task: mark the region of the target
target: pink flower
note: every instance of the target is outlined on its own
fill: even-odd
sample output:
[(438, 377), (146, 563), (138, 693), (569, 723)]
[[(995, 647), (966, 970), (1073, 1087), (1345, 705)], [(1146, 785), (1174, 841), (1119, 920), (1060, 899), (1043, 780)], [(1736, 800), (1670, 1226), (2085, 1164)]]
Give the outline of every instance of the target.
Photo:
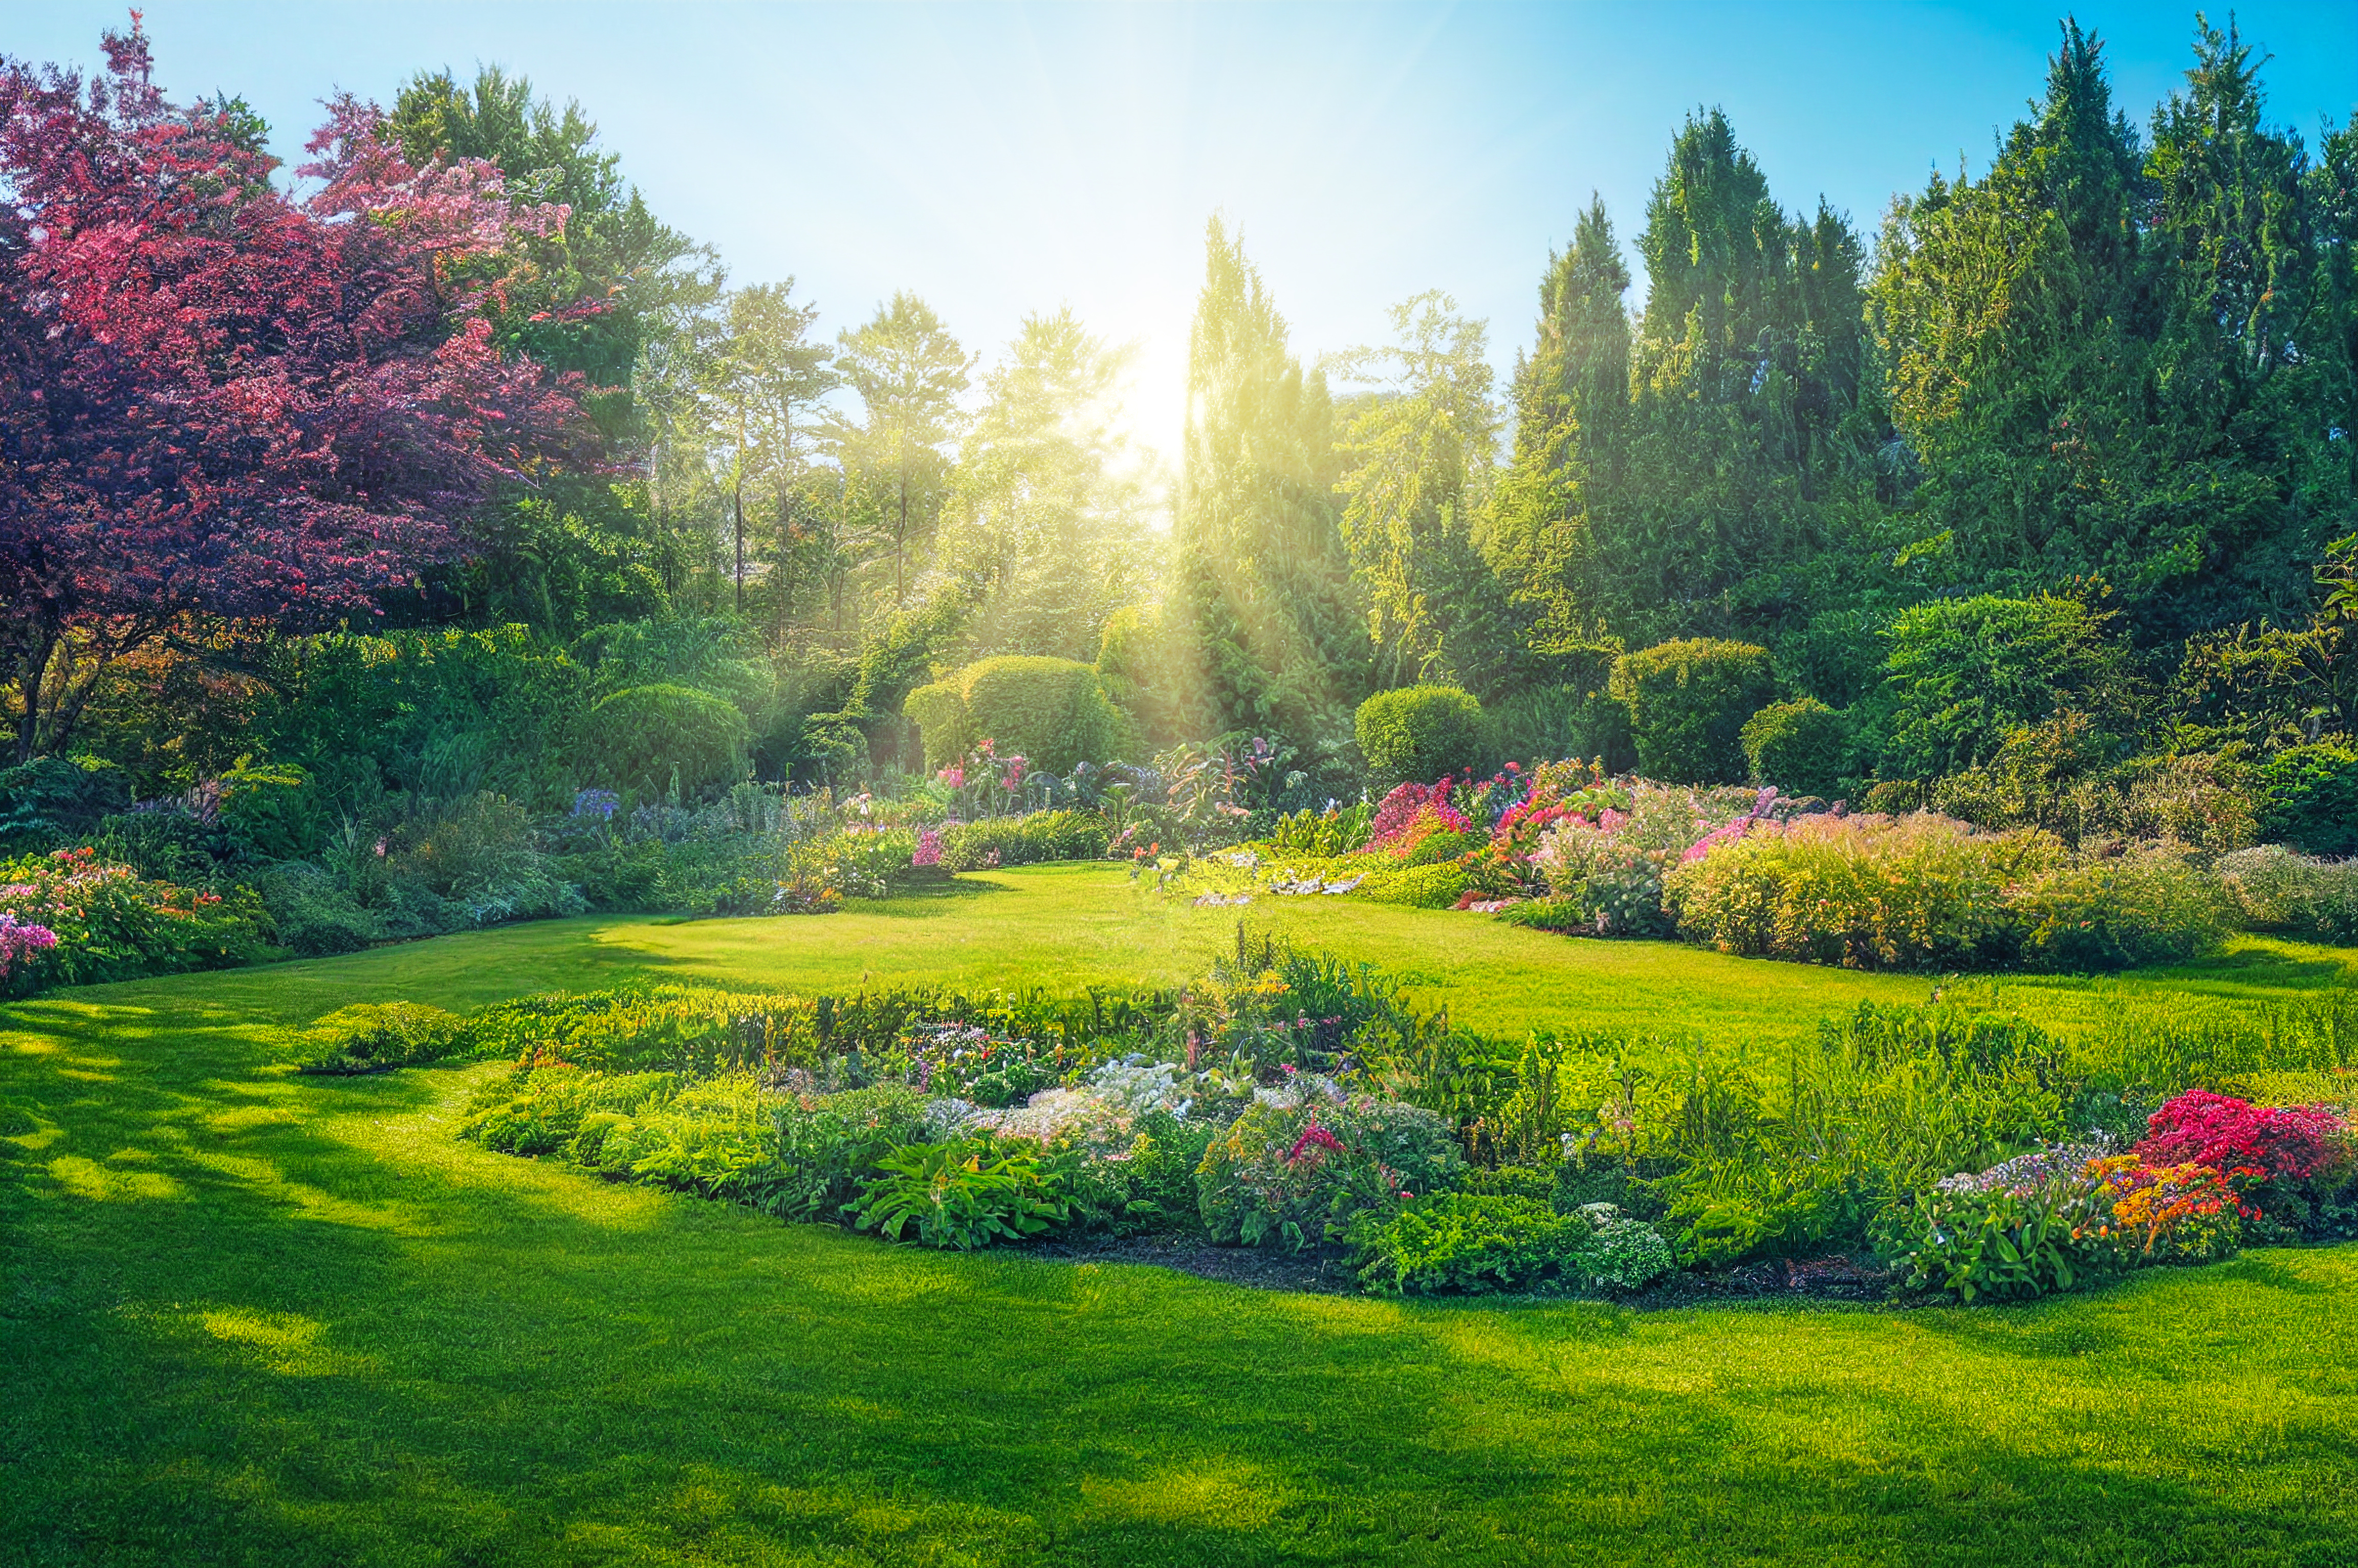
[(1304, 1156), (1305, 1151), (1314, 1148), (1331, 1152), (1342, 1152), (1343, 1145), (1333, 1132), (1320, 1125), (1314, 1116), (1291, 1148), (1288, 1157), (1289, 1163), (1299, 1162)]

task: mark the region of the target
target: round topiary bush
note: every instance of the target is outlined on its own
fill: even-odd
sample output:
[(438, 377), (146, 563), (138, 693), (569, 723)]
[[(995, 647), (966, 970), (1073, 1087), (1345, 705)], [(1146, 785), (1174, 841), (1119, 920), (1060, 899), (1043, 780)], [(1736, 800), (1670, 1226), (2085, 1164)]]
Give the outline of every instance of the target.
[(736, 778), (742, 771), (750, 728), (739, 708), (725, 699), (692, 687), (657, 684), (622, 689), (605, 697), (590, 711), (589, 728), (590, 766), (615, 785), (649, 799), (668, 794), (676, 775), (682, 798), (694, 798)]
[(1104, 763), (1115, 759), (1123, 732), (1123, 723), (1093, 666), (1065, 659), (1011, 655), (979, 661), (944, 681), (914, 689), (906, 700), (903, 711), (921, 727), (928, 765), (941, 768), (962, 758), (975, 743), (989, 739), (999, 756), (1022, 755), (1033, 769), (1065, 775), (1078, 762)]
[(2264, 840), (2286, 843), (2312, 856), (2358, 856), (2358, 751), (2346, 744), (2327, 742), (2289, 748), (2268, 759), (2258, 770), (2261, 801), (2257, 827)]
[(1849, 764), (1851, 732), (1847, 717), (1812, 697), (1771, 704), (1757, 712), (1742, 728), (1740, 741), (1754, 784), (1774, 784), (1788, 795), (1815, 795), (1831, 798), (1840, 793)]
[(1380, 779), (1429, 781), (1466, 768), (1483, 771), (1488, 764), (1489, 735), (1479, 702), (1465, 691), (1452, 687), (1417, 686), (1376, 693), (1359, 706), (1355, 718), (1356, 738), (1370, 768)]
[(1617, 659), (1613, 668), (1610, 691), (1628, 710), (1639, 773), (1672, 784), (1741, 783), (1747, 767), (1741, 738), (1745, 723), (1776, 695), (1768, 652), (1756, 645), (1718, 639), (1692, 639), (1663, 643)]

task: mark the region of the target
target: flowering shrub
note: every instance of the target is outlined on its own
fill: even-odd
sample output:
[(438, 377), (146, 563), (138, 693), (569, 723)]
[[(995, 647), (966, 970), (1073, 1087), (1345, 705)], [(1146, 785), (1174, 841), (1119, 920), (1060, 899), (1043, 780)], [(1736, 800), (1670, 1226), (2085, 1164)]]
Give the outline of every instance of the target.
[(2090, 1162), (2084, 1174), (2097, 1183), (2097, 1197), (2109, 1210), (2076, 1238), (2084, 1246), (2109, 1244), (2125, 1264), (2206, 1261), (2234, 1253), (2240, 1238), (2240, 1220), (2257, 1216), (2242, 1199), (2238, 1184), (2253, 1180), (2258, 1173), (2242, 1166), (2223, 1172), (2212, 1164), (2191, 1161), (2160, 1165), (2133, 1152)]
[(249, 892), (224, 896), (143, 878), (129, 866), (102, 860), (89, 849), (71, 849), (0, 862), (0, 991), (22, 996), (52, 985), (85, 984), (251, 962), (263, 948), (258, 907)]
[(2341, 1125), (2338, 1118), (2320, 1106), (2290, 1108), (2255, 1106), (2239, 1098), (2197, 1090), (2174, 1097), (2149, 1118), (2149, 1136), (2137, 1145), (2136, 1152), (2147, 1161), (2168, 1162), (2193, 1161), (2222, 1169), (2242, 1166), (2255, 1167), (2267, 1180), (2305, 1180), (2316, 1175), (2335, 1154), (2331, 1140)]
[(914, 869), (940, 868), (943, 857), (943, 842), (940, 829), (929, 827), (920, 831), (911, 854), (910, 864)]
[(1281, 1246), (1292, 1251), (1341, 1238), (1356, 1216), (1368, 1209), (1390, 1210), (1409, 1195), (1440, 1190), (1463, 1162), (1446, 1125), (1430, 1111), (1367, 1096), (1350, 1096), (1322, 1080), (1281, 1092), (1267, 1091), (1208, 1147), (1197, 1174), (1200, 1213), (1214, 1242)]
[(2028, 828), (1985, 835), (1951, 818), (1920, 812), (1905, 816), (1816, 815), (1753, 824), (1741, 836), (1711, 847), (1706, 839), (1666, 881), (1666, 895), (1682, 933), (1731, 953), (1866, 968), (2030, 968), (2073, 969), (2106, 968), (2214, 951), (2227, 931), (2218, 895), (2180, 854), (2158, 849), (2077, 861), (2050, 836)]

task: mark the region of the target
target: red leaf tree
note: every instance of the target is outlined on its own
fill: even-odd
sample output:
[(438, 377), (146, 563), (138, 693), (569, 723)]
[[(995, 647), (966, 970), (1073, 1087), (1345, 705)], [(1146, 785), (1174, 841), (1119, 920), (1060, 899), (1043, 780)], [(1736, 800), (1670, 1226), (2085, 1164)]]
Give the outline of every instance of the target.
[(490, 490), (557, 461), (584, 431), (571, 384), (495, 351), (487, 317), (521, 238), (560, 229), (566, 210), (511, 202), (495, 167), (476, 159), (412, 168), (373, 106), (338, 100), (298, 174), (317, 184), (300, 199), (272, 184), (272, 161), (235, 105), (172, 106), (150, 83), (150, 55), (135, 16), (131, 33), (108, 36), (103, 77), (0, 59), (0, 643), (21, 760), (63, 748), (99, 676), (122, 655), (191, 627), (243, 621), (298, 632), (373, 610), (373, 595), (464, 547), (464, 523)]

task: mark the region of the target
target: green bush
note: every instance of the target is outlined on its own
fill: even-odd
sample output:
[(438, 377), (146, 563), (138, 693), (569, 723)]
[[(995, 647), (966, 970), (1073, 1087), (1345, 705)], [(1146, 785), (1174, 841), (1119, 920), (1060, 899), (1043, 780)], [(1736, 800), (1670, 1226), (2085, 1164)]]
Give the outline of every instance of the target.
[(1678, 867), (1665, 879), (1665, 897), (1682, 933), (1731, 953), (1862, 968), (2090, 970), (2199, 957), (2217, 950), (2228, 932), (2227, 905), (2218, 884), (2174, 850), (2148, 848), (2109, 858), (2076, 858), (2049, 836), (2029, 829), (1983, 835), (1954, 820), (1925, 813), (1903, 817), (1814, 816), (1755, 825), (1747, 833)]
[(1693, 639), (1669, 643), (1620, 657), (1612, 669), (1611, 694), (1628, 708), (1639, 771), (1651, 778), (1675, 784), (1734, 784), (1746, 776), (1741, 735), (1747, 719), (1774, 697), (1774, 682), (1768, 652), (1755, 645), (1722, 640)]
[(1528, 763), (1569, 758), (1601, 761), (1608, 773), (1624, 773), (1636, 766), (1628, 709), (1604, 687), (1602, 671), (1597, 687), (1574, 684), (1534, 687), (1494, 702), (1486, 708), (1498, 755)]
[(1397, 1295), (1521, 1290), (1561, 1273), (1592, 1230), (1585, 1217), (1558, 1216), (1546, 1202), (1525, 1197), (1458, 1193), (1412, 1202), (1378, 1224), (1363, 1224), (1354, 1236), (1356, 1277), (1371, 1292)]
[(728, 700), (691, 687), (661, 684), (625, 688), (601, 699), (589, 716), (589, 750), (582, 760), (591, 772), (646, 800), (665, 798), (676, 783), (682, 799), (701, 798), (741, 775), (750, 730), (743, 714)]
[(791, 765), (795, 782), (844, 788), (866, 774), (869, 763), (869, 744), (866, 731), (847, 714), (813, 714), (803, 719)]
[(924, 1095), (903, 1084), (880, 1085), (793, 1101), (774, 1115), (775, 1152), (762, 1206), (785, 1219), (838, 1222), (850, 1218), (868, 1180), (879, 1173), (879, 1162), (897, 1148), (923, 1141), (926, 1130)]
[(952, 766), (967, 756), (979, 739), (962, 693), (955, 681), (940, 681), (918, 687), (908, 693), (902, 711), (919, 727), (926, 765), (936, 771)]
[(965, 756), (972, 746), (988, 739), (1000, 757), (1023, 755), (1033, 771), (1065, 775), (1080, 762), (1101, 764), (1115, 759), (1124, 730), (1121, 717), (1107, 696), (1104, 685), (1094, 667), (1065, 659), (1008, 655), (979, 661), (945, 681), (914, 690), (903, 704), (903, 712), (920, 726), (929, 766), (945, 767)]
[(521, 625), (479, 631), (393, 632), (382, 637), (337, 633), (291, 643), (254, 715), (254, 736), (274, 762), (299, 765), (312, 774), (326, 800), (347, 811), (382, 787), (445, 800), (491, 789), (542, 808), (569, 798), (590, 690), (590, 675), (564, 651)]
[(968, 871), (997, 866), (1104, 859), (1110, 838), (1104, 819), (1097, 814), (1068, 809), (1036, 813), (1019, 817), (999, 817), (949, 827), (943, 832), (942, 867), (952, 871)]
[(1357, 710), (1354, 733), (1369, 768), (1382, 782), (1429, 782), (1467, 768), (1486, 773), (1490, 765), (1490, 741), (1479, 702), (1465, 691), (1453, 687), (1421, 686), (1378, 692), (1365, 700)]
[(1850, 768), (1851, 734), (1848, 719), (1816, 699), (1808, 697), (1765, 706), (1743, 725), (1740, 740), (1753, 784), (1775, 785), (1788, 795), (1813, 795), (1830, 798), (1839, 795)]
[(1455, 862), (1409, 868), (1396, 872), (1372, 872), (1361, 895), (1370, 902), (1428, 909), (1446, 909), (1454, 907), (1471, 884), (1467, 872)]
[(440, 1008), (420, 1003), (398, 1001), (380, 1004), (354, 1004), (319, 1018), (300, 1037), (299, 1071), (317, 1074), (358, 1074), (447, 1060), (471, 1052), (476, 1040), (468, 1022)]
[(2109, 632), (2110, 616), (2077, 600), (2049, 595), (2024, 600), (1983, 596), (1919, 604), (1901, 612), (1891, 627), (1884, 696), (1889, 706), (1885, 762), (1894, 777), (1932, 779), (1995, 758), (2009, 732), (2043, 722), (2060, 709), (2086, 714), (2102, 735), (2122, 733), (2131, 699), (2126, 652)]
[(2258, 929), (2281, 931), (2320, 941), (2344, 943), (2358, 939), (2358, 860), (2329, 860), (2301, 856), (2277, 844), (2238, 850), (2223, 858), (2218, 866), (2222, 881), (2247, 921)]
[(132, 801), (131, 773), (117, 763), (95, 758), (51, 756), (0, 769), (0, 841), (32, 849), (46, 849), (86, 832), (103, 817), (124, 810)]
[(1354, 1230), (1357, 1274), (1364, 1288), (1386, 1295), (1525, 1290), (1552, 1280), (1574, 1288), (1638, 1289), (1672, 1269), (1671, 1249), (1650, 1223), (1624, 1217), (1607, 1203), (1561, 1215), (1543, 1198), (1517, 1195), (1463, 1192), (1411, 1202), (1386, 1220), (1370, 1212)]
[(2263, 839), (2283, 842), (2309, 854), (2321, 856), (2358, 856), (2358, 751), (2344, 743), (2325, 743), (2288, 748), (2269, 758), (2259, 769), (2260, 808), (2257, 826)]

